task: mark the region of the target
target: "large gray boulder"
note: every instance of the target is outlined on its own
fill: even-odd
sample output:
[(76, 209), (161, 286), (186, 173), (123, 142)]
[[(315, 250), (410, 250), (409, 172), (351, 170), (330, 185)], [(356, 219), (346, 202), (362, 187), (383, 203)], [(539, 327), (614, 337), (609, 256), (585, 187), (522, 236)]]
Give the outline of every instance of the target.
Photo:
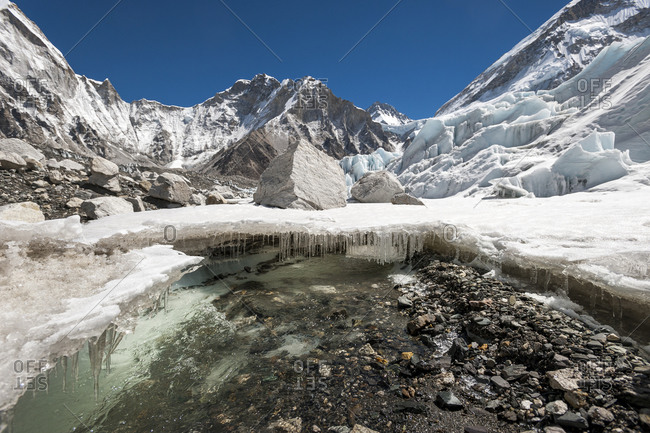
[(367, 172), (351, 189), (351, 197), (362, 203), (391, 203), (391, 201), (396, 194), (404, 193), (404, 188), (396, 177), (391, 173), (387, 171)]
[(0, 206), (0, 220), (26, 222), (33, 223), (45, 221), (45, 217), (37, 203), (31, 202), (23, 202), (21, 203), (17, 203)]
[(347, 190), (344, 173), (337, 161), (317, 149), (308, 142), (300, 140), (290, 146), (286, 152), (273, 160), (261, 177), (257, 190), (254, 195), (254, 201), (258, 204), (272, 207), (311, 210), (323, 210), (327, 209), (345, 207), (347, 198)]
[(172, 203), (185, 204), (189, 203), (192, 195), (192, 192), (189, 186), (186, 182), (183, 177), (170, 173), (165, 173), (158, 176), (155, 181), (149, 192), (149, 196), (167, 201)]
[(92, 184), (99, 186), (109, 191), (117, 193), (121, 191), (121, 187), (119, 183), (119, 168), (116, 164), (101, 157), (94, 157), (91, 163), (91, 175), (88, 181)]
[(125, 214), (134, 212), (134, 206), (127, 200), (117, 197), (101, 197), (90, 200), (87, 200), (82, 203), (81, 208), (90, 219), (97, 219), (113, 215)]
[(392, 205), (404, 205), (421, 206), (425, 206), (424, 203), (417, 198), (405, 193), (397, 193), (391, 200)]
[(7, 152), (0, 150), (0, 168), (7, 170), (12, 169), (19, 170), (27, 168), (27, 162), (19, 155), (13, 152)]
[(45, 160), (45, 156), (39, 151), (31, 145), (19, 139), (11, 138), (9, 139), (0, 139), (0, 151), (15, 153), (24, 159), (24, 158), (29, 157), (34, 159), (37, 161), (42, 162)]

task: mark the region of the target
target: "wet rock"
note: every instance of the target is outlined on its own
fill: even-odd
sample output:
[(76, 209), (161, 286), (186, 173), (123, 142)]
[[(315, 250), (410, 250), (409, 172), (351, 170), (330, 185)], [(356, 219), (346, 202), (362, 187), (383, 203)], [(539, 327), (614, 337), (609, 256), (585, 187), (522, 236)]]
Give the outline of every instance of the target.
[(401, 401), (395, 404), (394, 412), (402, 412), (414, 414), (421, 414), (426, 413), (426, 406), (420, 403), (411, 400)]
[(327, 430), (328, 432), (337, 433), (350, 433), (350, 428), (346, 426), (335, 426), (331, 427)]
[(562, 391), (568, 391), (575, 390), (579, 388), (578, 380), (580, 379), (579, 373), (572, 369), (568, 368), (566, 369), (556, 370), (547, 372), (546, 376), (549, 381), (550, 386), (554, 389)]
[(411, 321), (407, 325), (407, 329), (410, 335), (415, 335), (421, 330), (425, 327), (435, 322), (435, 316), (430, 314), (426, 314), (417, 317), (417, 318)]
[(253, 196), (256, 204), (272, 207), (311, 210), (321, 210), (345, 207), (347, 203), (347, 190), (344, 173), (338, 162), (306, 141), (300, 140), (290, 146), (288, 150), (273, 160), (261, 176), (257, 190)]
[(641, 409), (639, 413), (639, 421), (646, 429), (650, 429), (650, 408)]
[(508, 389), (510, 389), (510, 385), (506, 380), (499, 376), (493, 376), (490, 380), (491, 382), (498, 390), (502, 392)]
[(486, 427), (476, 426), (466, 426), (464, 429), (464, 433), (488, 433), (488, 429)]
[(400, 194), (395, 194), (391, 200), (392, 205), (404, 205), (421, 206), (425, 206), (422, 201), (408, 194), (404, 193), (398, 193)]
[(359, 354), (363, 356), (372, 356), (376, 355), (376, 352), (375, 351), (369, 343), (367, 343), (359, 349)]
[(192, 194), (191, 189), (183, 177), (172, 173), (163, 173), (157, 177), (153, 185), (149, 191), (149, 196), (169, 202), (183, 205), (188, 203)]
[(582, 391), (578, 390), (568, 391), (564, 393), (564, 398), (571, 407), (575, 409), (579, 409), (587, 405), (587, 394)]
[(568, 411), (568, 407), (566, 403), (560, 400), (556, 400), (547, 404), (545, 407), (546, 412), (550, 415), (559, 416), (564, 415)]
[(269, 431), (275, 433), (301, 433), (302, 429), (302, 418), (294, 418), (287, 420), (279, 420), (269, 425)]
[(20, 202), (22, 203), (17, 203), (0, 206), (0, 220), (33, 223), (41, 222), (45, 220), (45, 217), (38, 204), (31, 202)]
[(437, 394), (436, 398), (436, 402), (439, 407), (453, 411), (457, 410), (461, 410), (464, 406), (462, 402), (456, 397), (452, 391), (442, 391)]
[(544, 428), (544, 433), (566, 433), (565, 430), (560, 427), (554, 426), (549, 426)]
[(89, 219), (97, 219), (113, 215), (125, 214), (134, 212), (133, 205), (124, 199), (116, 197), (100, 197), (95, 199), (84, 201), (81, 206), (81, 209), (85, 212)]
[(406, 296), (402, 296), (397, 299), (399, 309), (408, 309), (413, 307), (413, 301)]
[(578, 429), (587, 429), (589, 426), (587, 420), (580, 415), (572, 412), (568, 412), (563, 415), (555, 418), (555, 421), (559, 424), (564, 427)]
[(588, 415), (589, 419), (593, 425), (604, 426), (612, 422), (615, 418), (613, 414), (608, 410), (604, 408), (596, 406), (592, 406), (588, 411)]
[(404, 193), (404, 188), (394, 174), (384, 170), (385, 171), (370, 172), (365, 174), (359, 181), (355, 183), (351, 189), (351, 197), (362, 203), (391, 203), (392, 198), (397, 194)]
[(356, 424), (350, 432), (351, 433), (379, 433), (374, 430), (368, 428), (359, 424)]

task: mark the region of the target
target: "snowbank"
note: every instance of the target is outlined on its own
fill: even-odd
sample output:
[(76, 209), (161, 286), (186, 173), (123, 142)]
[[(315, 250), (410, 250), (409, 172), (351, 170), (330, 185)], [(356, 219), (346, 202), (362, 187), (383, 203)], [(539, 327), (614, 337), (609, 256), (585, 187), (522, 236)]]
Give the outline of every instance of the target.
[[(117, 323), (122, 330), (128, 330), (132, 319), (140, 307), (150, 304), (153, 297), (157, 297), (162, 289), (180, 277), (184, 269), (199, 262), (201, 258), (188, 256), (162, 245), (128, 251), (119, 248), (99, 247), (91, 243), (73, 242), (74, 237), (83, 239), (83, 231), (78, 216), (66, 219), (34, 224), (0, 222), (0, 296), (3, 300), (3, 308), (0, 312), (0, 410), (6, 410), (20, 397), (30, 377), (37, 376), (37, 368), (48, 368), (47, 363), (52, 357), (75, 353), (88, 338), (99, 335), (111, 323)], [(30, 372), (24, 368), (27, 363), (31, 364)], [(24, 367), (16, 370), (16, 364)]]

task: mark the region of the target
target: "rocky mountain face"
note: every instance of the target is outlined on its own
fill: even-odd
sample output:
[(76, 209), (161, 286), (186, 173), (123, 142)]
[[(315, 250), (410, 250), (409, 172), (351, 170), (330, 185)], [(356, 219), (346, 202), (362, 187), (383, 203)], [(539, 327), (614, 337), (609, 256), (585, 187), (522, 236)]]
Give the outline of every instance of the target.
[(142, 100), (128, 103), (123, 100), (108, 79), (100, 82), (75, 74), (59, 50), (50, 43), (40, 29), (23, 14), (15, 4), (5, 2), (0, 8), (0, 138), (21, 138), (40, 147), (53, 147), (88, 157), (99, 155), (122, 165), (154, 165), (219, 173), (235, 173), (251, 178), (257, 177), (273, 157), (285, 149), (290, 141), (305, 139), (337, 159), (350, 154), (369, 153), (381, 147), (391, 150), (397, 139), (372, 120), (370, 114), (335, 96), (324, 84), (309, 77), (299, 81), (285, 80), (281, 82), (266, 75), (259, 75), (250, 80), (239, 80), (232, 87), (193, 107), (167, 106), (154, 101)]
[(366, 110), (375, 122), (385, 125), (394, 126), (402, 126), (412, 122), (412, 119), (400, 112), (389, 104), (379, 102), (375, 102)]
[(518, 44), (478, 77), (460, 93), (449, 101), (438, 111), (438, 115), (449, 114), (476, 101), (488, 101), (506, 92), (547, 90), (554, 89), (564, 82), (578, 74), (597, 57), (603, 49), (613, 43), (650, 35), (650, 13), (648, 0), (617, 0), (611, 1), (589, 0), (573, 0), (537, 30)]

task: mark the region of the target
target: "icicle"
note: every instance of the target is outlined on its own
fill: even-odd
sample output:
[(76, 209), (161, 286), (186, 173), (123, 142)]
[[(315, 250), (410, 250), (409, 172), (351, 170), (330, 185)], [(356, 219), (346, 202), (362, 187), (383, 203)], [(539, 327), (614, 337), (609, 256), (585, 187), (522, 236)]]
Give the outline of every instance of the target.
[(71, 358), (72, 362), (71, 373), (71, 377), (73, 380), (73, 387), (72, 391), (74, 392), (76, 387), (76, 384), (78, 380), (79, 364), (78, 366), (79, 356), (79, 352), (76, 352)]
[(95, 399), (97, 402), (99, 395), (99, 380), (102, 364), (102, 360), (104, 352), (106, 340), (106, 331), (99, 338), (93, 337), (88, 341), (89, 355), (94, 385), (94, 391)]
[(107, 374), (110, 374), (111, 356), (110, 348), (112, 347), (114, 341), (115, 333), (115, 328), (113, 324), (107, 328), (106, 333), (106, 348), (107, 346), (106, 355), (106, 370)]
[(67, 356), (63, 356), (61, 360), (62, 368), (63, 368), (62, 387), (64, 393), (66, 392), (67, 388), (67, 376), (68, 362), (68, 358)]

